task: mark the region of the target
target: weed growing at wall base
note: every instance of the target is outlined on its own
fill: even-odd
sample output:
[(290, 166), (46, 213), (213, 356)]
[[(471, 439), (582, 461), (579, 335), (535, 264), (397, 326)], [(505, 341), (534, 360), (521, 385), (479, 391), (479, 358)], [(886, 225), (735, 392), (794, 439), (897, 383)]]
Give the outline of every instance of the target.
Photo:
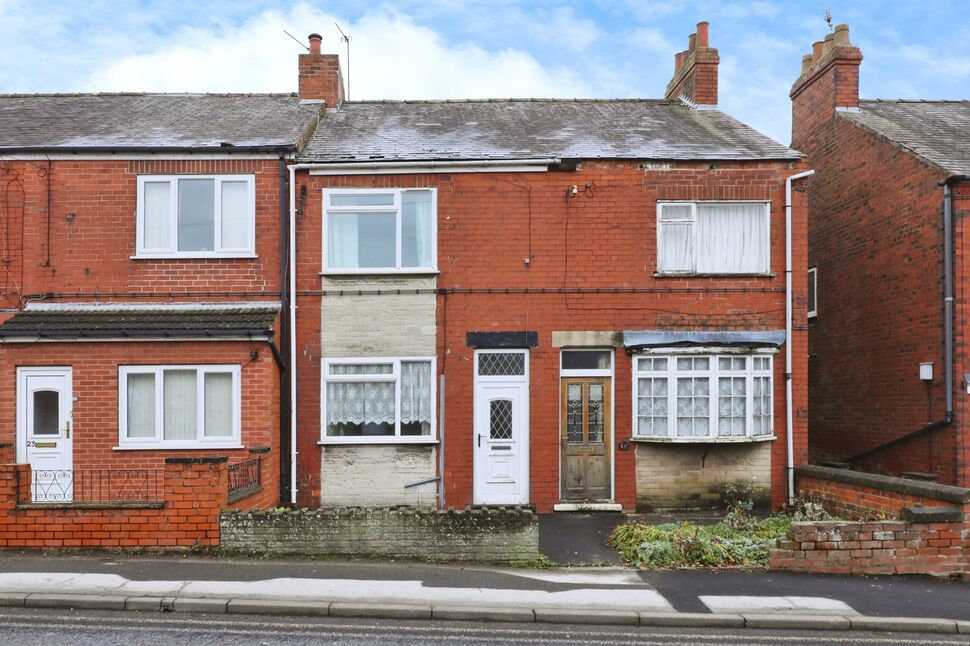
[(616, 548), (625, 561), (640, 568), (731, 567), (766, 568), (768, 564), (769, 550), (776, 545), (777, 540), (785, 536), (791, 523), (790, 517), (779, 514), (761, 520), (753, 519), (742, 529), (736, 529), (724, 522), (709, 526), (698, 526), (691, 523), (651, 525), (638, 522), (625, 523), (616, 527), (608, 539), (608, 544)]

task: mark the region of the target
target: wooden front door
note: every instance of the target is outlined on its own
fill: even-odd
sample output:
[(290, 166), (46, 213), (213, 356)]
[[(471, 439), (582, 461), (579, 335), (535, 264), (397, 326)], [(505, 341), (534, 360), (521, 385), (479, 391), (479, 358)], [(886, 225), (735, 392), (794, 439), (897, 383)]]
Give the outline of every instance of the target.
[(610, 440), (611, 430), (611, 379), (607, 377), (563, 377), (561, 383), (561, 499), (567, 501), (609, 500), (611, 496)]

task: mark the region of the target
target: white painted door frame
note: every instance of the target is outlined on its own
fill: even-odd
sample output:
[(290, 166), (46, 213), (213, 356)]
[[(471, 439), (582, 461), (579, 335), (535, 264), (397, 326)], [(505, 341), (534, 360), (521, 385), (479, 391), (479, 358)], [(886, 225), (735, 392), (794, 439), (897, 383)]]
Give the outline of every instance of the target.
[[(72, 413), (73, 405), (72, 368), (59, 366), (55, 367), (21, 367), (17, 369), (17, 459), (19, 463), (28, 463), (35, 472), (32, 481), (32, 498), (34, 502), (70, 502), (73, 498), (73, 456)], [(47, 410), (38, 412), (37, 406), (50, 406), (56, 402), (57, 408), (56, 415)]]
[[(473, 448), (473, 503), (478, 504), (527, 504), (529, 500), (529, 351), (520, 349), (503, 349), (499, 350), (476, 350), (474, 357)], [(481, 355), (500, 353), (519, 354), (523, 356), (523, 374), (482, 375), (480, 368)], [(507, 408), (511, 415), (511, 438), (492, 437), (490, 423), (493, 406), (500, 415)]]

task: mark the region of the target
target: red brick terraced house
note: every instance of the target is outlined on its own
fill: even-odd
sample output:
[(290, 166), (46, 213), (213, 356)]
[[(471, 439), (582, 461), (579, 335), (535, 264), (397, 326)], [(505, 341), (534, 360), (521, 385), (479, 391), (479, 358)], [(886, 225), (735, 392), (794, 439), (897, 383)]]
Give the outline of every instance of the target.
[(3, 272), (0, 342), (0, 463), (28, 463), (33, 471), (30, 488), (19, 493), (18, 502), (90, 504), (151, 498), (166, 458), (215, 458), (239, 464), (258, 456), (263, 491), (246, 504), (265, 507), (278, 504), (281, 461), (281, 403), (280, 310), (285, 301), (286, 164), (293, 159), (318, 118), (322, 104), (289, 95), (134, 94), (0, 95), (0, 249)]
[(704, 508), (720, 504), (726, 484), (749, 484), (761, 503), (779, 508), (789, 494), (789, 466), (807, 459), (807, 299), (806, 198), (799, 188), (807, 168), (800, 156), (717, 109), (717, 50), (709, 46), (706, 22), (675, 60), (675, 74), (662, 100), (343, 101), (336, 56), (320, 54), (318, 36), (300, 66), (320, 82), (305, 81), (329, 107), (291, 170), (295, 237), (296, 374), (297, 500), (302, 505), (406, 505), (533, 504), (540, 513), (554, 510)]
[(810, 457), (816, 461), (836, 461), (879, 473), (933, 479), (965, 487), (970, 486), (970, 425), (966, 420), (970, 380), (967, 340), (968, 321), (967, 214), (970, 210), (970, 105), (967, 101), (869, 100), (859, 99), (859, 72), (863, 53), (850, 42), (848, 25), (839, 25), (803, 59), (802, 73), (792, 88), (793, 145), (805, 153), (815, 171), (809, 195), (809, 256), (812, 299), (810, 305)]

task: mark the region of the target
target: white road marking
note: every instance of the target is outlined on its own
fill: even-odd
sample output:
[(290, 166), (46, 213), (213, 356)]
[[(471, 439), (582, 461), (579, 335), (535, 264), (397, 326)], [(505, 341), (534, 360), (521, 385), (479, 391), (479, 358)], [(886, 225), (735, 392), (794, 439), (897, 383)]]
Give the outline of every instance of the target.
[(698, 597), (713, 613), (778, 612), (801, 614), (854, 615), (859, 614), (843, 601), (822, 597), (788, 596), (751, 596), (729, 595), (702, 595)]

